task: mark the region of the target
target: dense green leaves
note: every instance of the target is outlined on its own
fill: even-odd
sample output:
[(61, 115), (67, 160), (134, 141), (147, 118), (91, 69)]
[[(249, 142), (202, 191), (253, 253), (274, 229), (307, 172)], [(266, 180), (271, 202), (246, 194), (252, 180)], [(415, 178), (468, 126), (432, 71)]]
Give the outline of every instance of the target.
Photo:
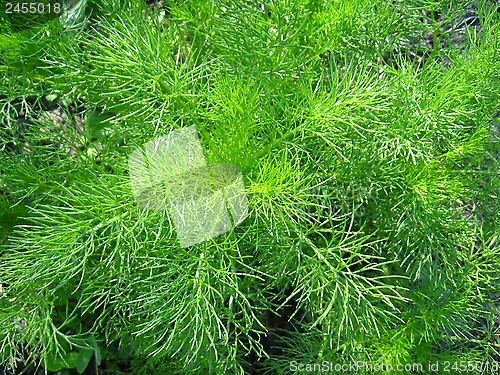
[[(498, 155), (499, 150), (498, 119), (500, 91), (500, 17), (488, 1), (477, 2), (477, 26), (460, 24), (465, 2), (445, 2), (279, 1), (264, 3), (241, 1), (168, 1), (149, 6), (142, 2), (88, 0), (83, 22), (69, 25), (58, 19), (16, 33), (0, 22), (0, 73), (3, 83), (0, 98), (0, 363), (11, 364), (15, 356), (49, 369), (76, 368), (80, 373), (90, 364), (106, 363), (107, 372), (155, 373), (242, 373), (254, 370), (288, 374), (291, 360), (304, 363), (364, 361), (389, 364), (466, 359), (482, 361), (499, 360), (497, 321), (500, 222)], [(141, 211), (134, 202), (128, 176), (128, 156), (138, 146), (173, 129), (196, 125), (207, 162), (232, 163), (242, 170), (249, 207), (248, 218), (227, 234), (188, 248), (180, 248), (168, 211)], [(465, 34), (461, 44), (453, 38)]]

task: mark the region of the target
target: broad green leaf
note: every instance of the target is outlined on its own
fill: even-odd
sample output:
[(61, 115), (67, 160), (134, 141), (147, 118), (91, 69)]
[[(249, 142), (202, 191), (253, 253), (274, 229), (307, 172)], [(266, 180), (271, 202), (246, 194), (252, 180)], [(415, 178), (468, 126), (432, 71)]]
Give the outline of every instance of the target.
[(87, 367), (94, 352), (93, 349), (81, 349), (78, 354), (78, 356), (76, 360), (76, 367), (77, 371), (81, 374)]

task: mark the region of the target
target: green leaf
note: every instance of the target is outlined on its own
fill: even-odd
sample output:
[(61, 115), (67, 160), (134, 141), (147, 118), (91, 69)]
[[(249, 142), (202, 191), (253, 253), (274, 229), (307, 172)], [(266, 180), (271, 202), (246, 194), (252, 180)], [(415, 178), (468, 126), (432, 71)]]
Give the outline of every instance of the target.
[(100, 365), (102, 357), (101, 351), (98, 344), (96, 339), (93, 337), (92, 337), (87, 340), (88, 344), (92, 346), (95, 357), (95, 362), (96, 360), (97, 365)]
[(87, 116), (86, 131), (89, 139), (105, 140), (107, 135), (110, 131), (110, 125), (108, 121), (111, 115), (95, 111), (91, 111)]
[(77, 359), (80, 353), (73, 351), (65, 353), (62, 357), (54, 353), (51, 355), (49, 354), (46, 359), (46, 370), (56, 372), (61, 370), (65, 368), (75, 368), (77, 365)]
[(68, 365), (64, 367), (71, 368), (76, 368), (77, 366), (79, 355), (79, 353), (75, 351), (70, 351), (72, 352), (68, 352), (64, 358), (67, 364)]
[(94, 350), (92, 349), (81, 349), (78, 354), (78, 356), (76, 359), (76, 367), (77, 371), (81, 374), (87, 367), (94, 352)]
[(53, 372), (59, 371), (66, 367), (66, 365), (62, 358), (58, 357), (47, 357), (46, 360), (45, 369), (49, 371), (55, 371)]

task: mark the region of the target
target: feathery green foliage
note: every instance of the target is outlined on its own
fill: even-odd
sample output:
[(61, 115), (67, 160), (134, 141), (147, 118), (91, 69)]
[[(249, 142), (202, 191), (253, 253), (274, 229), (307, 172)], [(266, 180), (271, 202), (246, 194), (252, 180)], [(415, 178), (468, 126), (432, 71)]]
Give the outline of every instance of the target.
[[(7, 18), (0, 19), (0, 73), (3, 82), (0, 97), (0, 365), (14, 367), (16, 357), (54, 371), (73, 367), (82, 372), (94, 355), (93, 363), (107, 362), (105, 373), (155, 373), (280, 374), (290, 373), (291, 363), (345, 363), (356, 361), (390, 365), (462, 360), (488, 362), (500, 360), (499, 330), (500, 208), (499, 190), (500, 16), (492, 1), (477, 1), (477, 25), (458, 25), (467, 4), (461, 1), (365, 1), (282, 0), (262, 3), (246, 1), (166, 1), (150, 7), (143, 2), (112, 0), (87, 0), (83, 22), (58, 18), (18, 32), (10, 30)], [(229, 233), (189, 248), (180, 248), (168, 211), (143, 211), (136, 206), (128, 178), (128, 156), (140, 145), (171, 130), (196, 125), (207, 161), (236, 164), (243, 172), (249, 209), (248, 218)], [(457, 32), (464, 37), (460, 44), (452, 38)]]

